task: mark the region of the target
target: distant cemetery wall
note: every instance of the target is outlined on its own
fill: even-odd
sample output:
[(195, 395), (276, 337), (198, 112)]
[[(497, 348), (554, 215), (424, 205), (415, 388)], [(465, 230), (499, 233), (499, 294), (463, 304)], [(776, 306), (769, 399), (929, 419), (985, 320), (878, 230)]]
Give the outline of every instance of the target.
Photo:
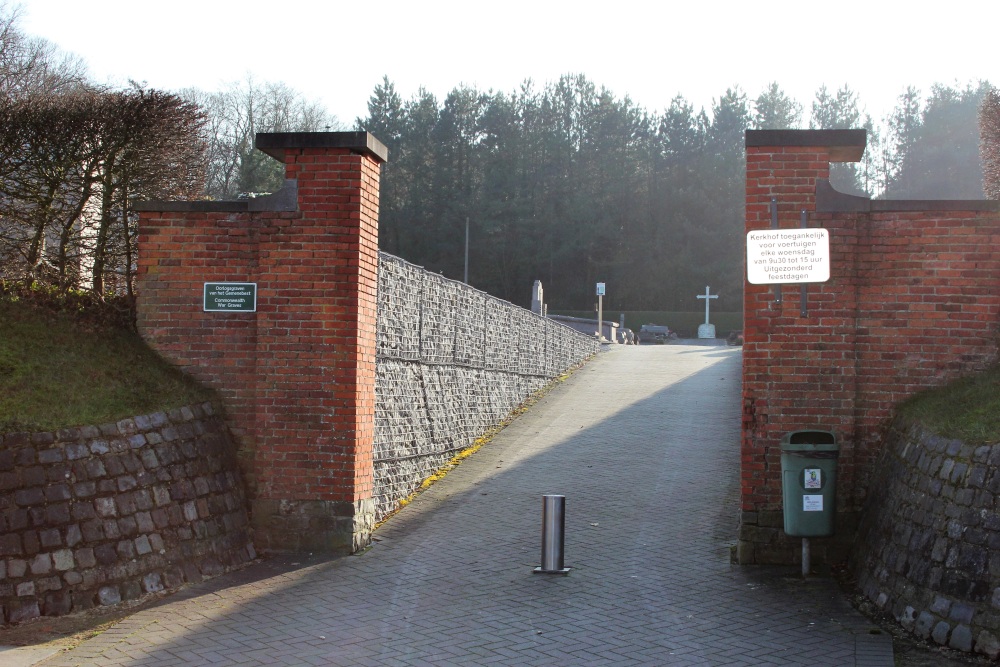
[(581, 334), (565, 326), (460, 283), (429, 272), (393, 256), (381, 252), (379, 262), (374, 465), (374, 491), (377, 519), (383, 518), (445, 462), (509, 416), (511, 411), (552, 379), (599, 351), (597, 338)]
[(209, 403), (129, 418), (115, 423), (66, 429), (51, 433), (0, 433), (0, 624), (22, 622), (40, 616), (56, 616), (131, 599), (224, 572), (256, 558), (247, 517), (244, 490), (226, 426)]
[(1000, 517), (996, 509), (1000, 503), (1000, 444), (978, 446), (938, 437), (916, 424), (897, 417), (887, 433), (870, 486), (867, 509), (859, 529), (854, 566), (862, 592), (882, 609), (891, 614), (908, 630), (922, 638), (963, 651), (975, 651), (996, 659), (1000, 654)]
[[(869, 477), (894, 406), (909, 395), (984, 368), (996, 360), (1000, 297), (1000, 203), (992, 201), (881, 201), (839, 194), (829, 186), (830, 162), (859, 161), (867, 141), (863, 130), (785, 131), (747, 131), (746, 232), (771, 228), (771, 199), (776, 200), (779, 228), (799, 228), (801, 212), (806, 211), (809, 226), (830, 230), (830, 280), (820, 284), (746, 285), (744, 297), (742, 503), (737, 559), (744, 563), (792, 563), (798, 559), (800, 540), (784, 536), (781, 488), (780, 440), (789, 431), (808, 429), (832, 430), (839, 444), (836, 537), (812, 540), (813, 560), (846, 559), (856, 531), (858, 515), (870, 487)], [(807, 312), (802, 314), (800, 296), (806, 290)]]

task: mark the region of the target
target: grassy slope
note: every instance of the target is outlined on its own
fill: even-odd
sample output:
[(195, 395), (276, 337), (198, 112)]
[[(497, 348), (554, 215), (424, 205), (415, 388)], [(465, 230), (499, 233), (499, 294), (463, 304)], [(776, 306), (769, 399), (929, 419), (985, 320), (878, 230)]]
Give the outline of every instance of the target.
[(916, 420), (940, 436), (962, 440), (968, 443), (1000, 443), (1000, 367), (994, 367), (984, 373), (961, 379), (945, 387), (921, 393), (904, 402), (898, 410), (905, 416)]
[(113, 422), (129, 416), (149, 413), (212, 399), (211, 394), (162, 360), (132, 332), (112, 327), (84, 326), (68, 315), (40, 309), (23, 302), (13, 303), (0, 299), (0, 432), (25, 431), (52, 431), (66, 427)]

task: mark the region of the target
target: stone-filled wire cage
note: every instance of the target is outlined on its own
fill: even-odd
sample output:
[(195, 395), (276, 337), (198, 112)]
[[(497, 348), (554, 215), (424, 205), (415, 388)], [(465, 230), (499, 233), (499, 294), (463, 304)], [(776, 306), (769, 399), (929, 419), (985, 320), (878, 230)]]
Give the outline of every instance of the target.
[(508, 416), (524, 400), (560, 374), (599, 351), (596, 339), (468, 286), (427, 271), (394, 256), (380, 252), (379, 264), (374, 463), (374, 490), (377, 520), (386, 517), (432, 473)]

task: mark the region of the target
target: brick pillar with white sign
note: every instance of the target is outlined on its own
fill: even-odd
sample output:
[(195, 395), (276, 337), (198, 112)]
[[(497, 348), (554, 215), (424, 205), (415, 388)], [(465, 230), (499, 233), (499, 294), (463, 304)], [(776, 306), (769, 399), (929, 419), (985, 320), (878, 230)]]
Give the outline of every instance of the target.
[[(799, 229), (803, 209), (810, 227), (830, 228), (831, 276), (825, 283), (775, 285), (745, 283), (744, 305), (743, 392), (741, 464), (741, 523), (737, 559), (744, 563), (792, 562), (797, 543), (783, 536), (780, 440), (785, 433), (808, 428), (835, 432), (841, 452), (838, 461), (838, 520), (845, 526), (841, 534), (850, 533), (858, 504), (853, 496), (854, 478), (855, 343), (856, 289), (853, 245), (858, 242), (854, 219), (816, 215), (816, 185), (829, 179), (830, 162), (859, 161), (866, 143), (864, 130), (786, 131), (747, 131), (746, 233), (772, 228), (772, 199), (776, 200), (779, 229)], [(813, 548), (816, 559), (823, 560), (835, 546), (832, 540), (817, 540)], [(802, 317), (800, 296), (807, 289), (808, 314)]]
[(257, 147), (285, 165), (285, 188), (272, 196), (233, 202), (149, 202), (140, 206), (138, 326), (144, 338), (166, 358), (218, 390), (231, 428), (239, 443), (239, 457), (248, 485), (256, 544), (264, 551), (352, 552), (367, 545), (373, 525), (372, 476), (378, 240), (379, 165), (387, 158), (385, 147), (367, 132), (258, 134)]

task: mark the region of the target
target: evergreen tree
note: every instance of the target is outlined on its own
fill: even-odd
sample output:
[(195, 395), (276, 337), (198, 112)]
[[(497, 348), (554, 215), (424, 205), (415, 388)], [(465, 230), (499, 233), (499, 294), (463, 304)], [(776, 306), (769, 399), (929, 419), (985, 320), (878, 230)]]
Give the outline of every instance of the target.
[(738, 254), (742, 245), (745, 213), (745, 133), (751, 121), (751, 114), (746, 94), (737, 87), (729, 89), (713, 106), (713, 118), (708, 133), (707, 163), (702, 167), (702, 177), (707, 179), (709, 187), (706, 198), (702, 200), (703, 218), (699, 227), (700, 239), (692, 250), (697, 266), (690, 276), (694, 279), (687, 287), (687, 293), (696, 294), (701, 290), (690, 291), (705, 285), (713, 285), (730, 303), (741, 298), (743, 285), (742, 263)]
[(869, 145), (867, 151), (871, 156), (874, 171), (877, 175), (876, 184), (868, 191), (881, 197), (888, 197), (893, 189), (899, 174), (903, 159), (911, 150), (922, 120), (920, 106), (920, 95), (918, 90), (910, 86), (897, 99), (897, 104), (885, 120), (878, 135), (879, 139), (876, 146)]
[[(862, 113), (858, 106), (857, 94), (846, 84), (831, 95), (824, 84), (819, 90), (813, 102), (809, 129), (864, 129), (868, 132), (870, 141), (875, 127), (869, 115)], [(874, 180), (871, 170), (873, 161), (863, 165), (852, 163), (839, 163), (831, 165), (830, 181), (835, 188), (846, 193), (860, 195), (867, 194), (866, 183)]]
[[(428, 231), (435, 219), (437, 205), (433, 184), (436, 179), (437, 166), (434, 133), (440, 114), (437, 99), (422, 87), (404, 106), (404, 122), (400, 139), (400, 147), (395, 169), (387, 175), (387, 179), (397, 179), (403, 182), (397, 186), (390, 186), (404, 198), (399, 205), (401, 222), (396, 231), (398, 253), (402, 258), (427, 266), (430, 253), (427, 249), (435, 240)], [(382, 205), (388, 204), (383, 198)]]
[(905, 151), (898, 161), (899, 167), (887, 193), (888, 197), (906, 199), (978, 199), (983, 197), (983, 174), (979, 156), (978, 114), (981, 103), (990, 88), (987, 81), (974, 86), (969, 84), (964, 90), (941, 85), (934, 85), (927, 100), (919, 123), (911, 122), (903, 144)]
[(388, 252), (398, 255), (400, 251), (400, 230), (404, 223), (401, 208), (406, 193), (395, 191), (406, 187), (406, 179), (393, 177), (392, 172), (399, 168), (401, 157), (401, 140), (404, 130), (405, 117), (402, 99), (396, 91), (394, 84), (385, 75), (382, 81), (375, 89), (368, 102), (368, 117), (363, 119), (359, 118), (355, 121), (355, 129), (369, 132), (386, 146), (389, 156), (388, 162), (382, 163), (380, 181), (381, 203), (379, 213), (379, 235), (383, 246)]
[(786, 95), (780, 88), (777, 82), (772, 82), (756, 99), (754, 103), (754, 112), (752, 124), (755, 129), (793, 129), (799, 127), (803, 111), (801, 104)]

